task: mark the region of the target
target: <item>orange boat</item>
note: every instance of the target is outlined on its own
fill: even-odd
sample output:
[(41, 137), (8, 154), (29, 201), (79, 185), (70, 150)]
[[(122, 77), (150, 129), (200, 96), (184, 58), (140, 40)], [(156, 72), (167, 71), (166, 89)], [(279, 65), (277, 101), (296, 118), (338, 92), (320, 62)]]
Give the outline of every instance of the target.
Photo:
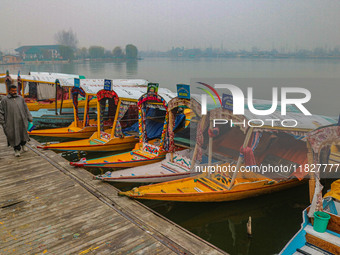
[[(139, 143), (134, 150), (124, 153), (111, 156), (87, 160), (82, 160), (79, 162), (71, 162), (72, 166), (87, 167), (116, 168), (138, 166), (153, 163), (164, 159), (167, 150), (165, 146), (165, 141), (168, 135), (167, 129), (168, 127), (168, 121), (167, 102), (176, 96), (172, 93), (162, 93), (161, 89), (158, 93), (158, 84), (149, 83), (148, 88), (148, 92), (141, 96), (138, 101), (138, 115)], [(150, 134), (148, 134), (147, 129), (151, 124), (148, 118), (151, 108), (155, 106), (156, 117), (161, 119), (163, 123), (162, 127), (161, 138), (151, 139)]]
[[(177, 92), (178, 96), (170, 100), (168, 104), (169, 124), (168, 123), (169, 143), (169, 148), (165, 159), (160, 162), (150, 164), (148, 167), (141, 166), (117, 171), (107, 172), (104, 175), (96, 176), (96, 179), (105, 181), (122, 182), (135, 182), (142, 183), (146, 182), (151, 183), (161, 182), (184, 178), (199, 174), (191, 172), (193, 154), (197, 155), (198, 150), (203, 144), (203, 136), (199, 133), (203, 133), (209, 124), (205, 115), (202, 119), (201, 112), (201, 105), (198, 100), (198, 95), (190, 95), (190, 86), (183, 84), (177, 84)], [(186, 119), (190, 121), (190, 128), (186, 122), (184, 128), (175, 134), (176, 126), (177, 114), (181, 115), (182, 112), (184, 112)], [(189, 139), (193, 137), (193, 132), (198, 133), (197, 140), (192, 143)], [(136, 166), (136, 161), (131, 161), (131, 165)], [(116, 155), (112, 157), (120, 159), (121, 155)], [(188, 148), (184, 150), (182, 148), (178, 151), (179, 147), (177, 146)], [(191, 146), (196, 149), (190, 150)], [(209, 108), (215, 107), (212, 104)]]
[[(90, 104), (91, 100), (97, 101), (96, 95), (100, 90), (104, 89), (104, 79), (85, 79), (79, 80), (80, 87), (78, 88), (74, 86), (74, 79), (60, 79), (56, 81), (58, 85), (62, 87), (68, 87), (72, 86), (71, 92), (73, 100), (74, 120), (70, 126), (64, 128), (60, 128), (40, 130), (34, 130), (29, 133), (31, 135), (43, 136), (56, 137), (79, 138), (87, 138), (92, 137), (93, 133), (97, 131), (97, 119), (91, 119), (89, 114)], [(111, 80), (112, 84), (114, 84), (115, 88), (124, 88), (124, 86), (129, 86), (131, 89), (133, 85), (137, 88), (142, 86), (148, 82), (144, 80)], [(79, 112), (78, 108), (79, 102), (79, 95), (85, 98), (84, 103), (85, 101), (84, 119), (79, 121)], [(109, 123), (104, 121), (104, 130), (108, 129), (110, 128)]]
[[(83, 79), (86, 77), (78, 75), (58, 73), (38, 72), (31, 72), (27, 75), (10, 75), (5, 77), (5, 79), (11, 79), (13, 83), (18, 86), (18, 93), (24, 97), (28, 107), (29, 111), (37, 111), (41, 109), (58, 109), (62, 107), (65, 108), (73, 108), (73, 103), (70, 97), (71, 93), (70, 91), (71, 87), (65, 89), (55, 84), (56, 80), (61, 79)], [(80, 101), (78, 106), (82, 108), (86, 105), (84, 101)], [(6, 91), (7, 91), (7, 87), (4, 83)], [(96, 106), (94, 104), (90, 106)]]
[[(134, 148), (135, 145), (138, 141), (138, 132), (132, 131), (125, 132), (124, 130), (137, 122), (138, 118), (138, 111), (137, 104), (138, 98), (146, 92), (146, 87), (133, 85), (123, 86), (114, 85), (110, 90), (100, 90), (97, 94), (97, 131), (93, 133), (89, 139), (78, 140), (76, 141), (53, 144), (47, 144), (37, 147), (44, 149), (49, 149), (67, 151), (120, 151)], [(165, 89), (161, 91), (166, 95), (171, 93), (169, 90)], [(107, 125), (111, 128), (106, 128)]]
[[(303, 221), (300, 229), (281, 251), (279, 255), (304, 254), (340, 254), (340, 202), (340, 183), (337, 172), (339, 165), (329, 154), (338, 151), (336, 146), (340, 144), (340, 121), (337, 125), (325, 126), (313, 131), (308, 134), (308, 143), (312, 150), (311, 156), (308, 160), (312, 167), (314, 165), (322, 166), (322, 169), (315, 171), (311, 171), (309, 187), (309, 192), (311, 205), (303, 211)], [(329, 179), (335, 178), (336, 180), (331, 185), (331, 189), (326, 193), (322, 200), (322, 191), (323, 187), (320, 182), (321, 177)], [(327, 174), (336, 174), (332, 176), (327, 176)]]
[[(275, 123), (271, 126), (260, 126), (252, 127), (239, 125), (218, 125), (218, 131), (214, 134), (211, 128), (209, 132), (209, 142), (208, 155), (209, 167), (195, 166), (195, 172), (203, 173), (201, 175), (173, 181), (138, 187), (126, 192), (120, 192), (120, 195), (141, 199), (146, 199), (170, 201), (203, 202), (214, 202), (238, 200), (261, 195), (289, 188), (298, 185), (307, 173), (303, 170), (311, 154), (311, 150), (306, 142), (306, 135), (320, 125), (328, 125), (332, 123), (332, 118), (314, 115), (304, 119), (304, 115), (294, 112), (294, 116), (302, 122), (296, 127), (283, 127)], [(215, 109), (210, 112), (211, 121), (215, 119), (232, 119), (234, 123), (247, 123), (250, 115), (247, 111), (245, 116), (233, 115), (231, 111), (223, 109)], [(210, 163), (213, 156), (225, 161), (224, 163), (215, 165)], [(281, 116), (275, 112), (273, 116)], [(263, 116), (263, 118), (270, 118), (270, 116)]]

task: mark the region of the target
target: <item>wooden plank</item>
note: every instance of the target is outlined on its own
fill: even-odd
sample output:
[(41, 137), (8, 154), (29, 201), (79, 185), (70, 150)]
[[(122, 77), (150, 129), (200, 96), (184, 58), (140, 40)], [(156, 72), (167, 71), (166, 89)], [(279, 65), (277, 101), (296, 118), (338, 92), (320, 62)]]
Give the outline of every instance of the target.
[(306, 236), (306, 241), (309, 243), (314, 245), (315, 246), (325, 250), (331, 253), (336, 254), (340, 254), (340, 250), (339, 246), (333, 244), (312, 235), (307, 233)]
[(172, 254), (176, 253), (197, 254), (225, 254), (225, 253), (171, 222), (167, 220), (141, 204), (127, 198), (117, 197), (118, 190), (111, 185), (93, 180), (92, 174), (83, 169), (70, 167), (68, 162), (59, 155), (51, 151), (35, 151), (36, 141), (29, 142), (33, 150), (23, 154), (18, 158), (14, 157), (14, 151), (6, 146), (4, 136), (0, 129), (0, 157), (1, 161), (0, 170), (0, 233), (0, 254), (35, 254), (39, 253), (60, 254), (152, 254)]

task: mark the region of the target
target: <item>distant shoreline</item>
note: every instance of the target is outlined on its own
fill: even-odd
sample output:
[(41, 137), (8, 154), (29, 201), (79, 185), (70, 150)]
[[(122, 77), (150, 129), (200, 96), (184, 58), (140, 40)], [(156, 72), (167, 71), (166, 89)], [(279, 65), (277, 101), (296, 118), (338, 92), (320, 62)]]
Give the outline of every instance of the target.
[(192, 59), (247, 59), (254, 60), (259, 59), (276, 60), (289, 59), (312, 60), (340, 60), (340, 56), (297, 56), (293, 55), (287, 56), (265, 56), (263, 55), (259, 56), (237, 55), (223, 56), (225, 55), (215, 56), (175, 56), (153, 55), (151, 56), (143, 56), (136, 59), (110, 59), (106, 58), (100, 59), (79, 59), (70, 61), (66, 60), (54, 61), (47, 60), (37, 61), (22, 61), (19, 63), (0, 63), (0, 66), (4, 66), (11, 65), (9, 66), (17, 65), (21, 65), (26, 64), (24, 65), (51, 64), (57, 64), (80, 63), (102, 62), (109, 63), (123, 63), (133, 61), (140, 61), (148, 58), (152, 59), (159, 58), (165, 58), (176, 59), (181, 60), (181, 59), (185, 60)]

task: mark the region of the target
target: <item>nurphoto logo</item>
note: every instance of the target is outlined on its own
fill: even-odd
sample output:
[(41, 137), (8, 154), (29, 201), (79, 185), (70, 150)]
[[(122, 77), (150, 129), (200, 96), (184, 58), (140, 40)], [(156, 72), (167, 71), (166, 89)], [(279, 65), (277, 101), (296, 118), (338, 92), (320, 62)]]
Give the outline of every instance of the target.
[[(279, 107), (281, 116), (286, 116), (288, 106), (294, 106), (296, 110), (298, 110), (306, 116), (310, 116), (312, 115), (307, 109), (304, 104), (310, 101), (311, 97), (311, 93), (308, 89), (297, 87), (282, 87), (279, 91), (279, 88), (275, 87), (272, 88), (272, 97), (270, 109), (256, 109), (253, 96), (253, 87), (247, 87), (247, 98), (245, 98), (243, 91), (237, 86), (230, 84), (215, 84), (214, 87), (202, 82), (197, 82), (205, 87), (200, 89), (207, 93), (206, 94), (201, 94), (201, 111), (202, 115), (207, 115), (207, 94), (211, 97), (216, 105), (216, 101), (215, 97), (219, 100), (222, 107), (232, 111), (233, 115), (245, 115), (245, 104), (249, 112), (254, 115), (259, 116), (259, 119), (249, 119), (247, 122), (249, 127), (260, 127), (266, 124), (274, 127), (275, 122), (280, 122), (283, 127), (296, 127), (299, 122), (295, 119), (281, 119), (272, 118), (264, 119), (263, 116), (269, 116), (272, 114), (277, 112)], [(214, 128), (218, 124), (225, 124), (230, 123), (230, 125), (241, 125), (246, 126), (246, 120), (236, 123), (232, 120), (222, 119), (214, 119), (213, 124)], [(228, 89), (231, 93), (231, 95), (225, 95), (231, 97), (231, 103), (229, 99), (223, 104), (221, 98), (215, 89)], [(300, 95), (297, 97), (293, 97), (289, 94)], [(216, 95), (215, 96), (207, 89), (208, 88)], [(279, 92), (280, 90), (280, 101), (279, 100)]]

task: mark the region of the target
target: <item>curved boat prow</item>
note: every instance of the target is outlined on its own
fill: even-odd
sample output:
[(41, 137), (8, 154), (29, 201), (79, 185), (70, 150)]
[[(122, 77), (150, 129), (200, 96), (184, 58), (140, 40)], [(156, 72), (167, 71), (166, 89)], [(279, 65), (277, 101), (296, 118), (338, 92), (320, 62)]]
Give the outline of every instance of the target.
[(149, 144), (145, 144), (141, 145), (137, 143), (135, 146), (134, 150), (113, 155), (89, 160), (84, 162), (73, 162), (69, 164), (79, 167), (96, 167), (105, 168), (125, 168), (139, 166), (154, 163), (160, 161), (165, 158), (166, 152), (162, 151), (157, 151), (157, 153), (151, 153), (150, 151), (146, 151), (146, 147), (153, 149), (158, 149), (158, 146), (154, 145), (154, 143), (158, 143), (160, 139), (151, 140)]
[(115, 137), (107, 139), (98, 135), (96, 131), (89, 139), (85, 139), (74, 141), (65, 142), (61, 143), (49, 144), (38, 146), (38, 148), (45, 149), (49, 149), (63, 151), (98, 151), (96, 152), (105, 151), (120, 151), (125, 150), (132, 149), (138, 141), (138, 138), (132, 135), (124, 136), (123, 138)]

